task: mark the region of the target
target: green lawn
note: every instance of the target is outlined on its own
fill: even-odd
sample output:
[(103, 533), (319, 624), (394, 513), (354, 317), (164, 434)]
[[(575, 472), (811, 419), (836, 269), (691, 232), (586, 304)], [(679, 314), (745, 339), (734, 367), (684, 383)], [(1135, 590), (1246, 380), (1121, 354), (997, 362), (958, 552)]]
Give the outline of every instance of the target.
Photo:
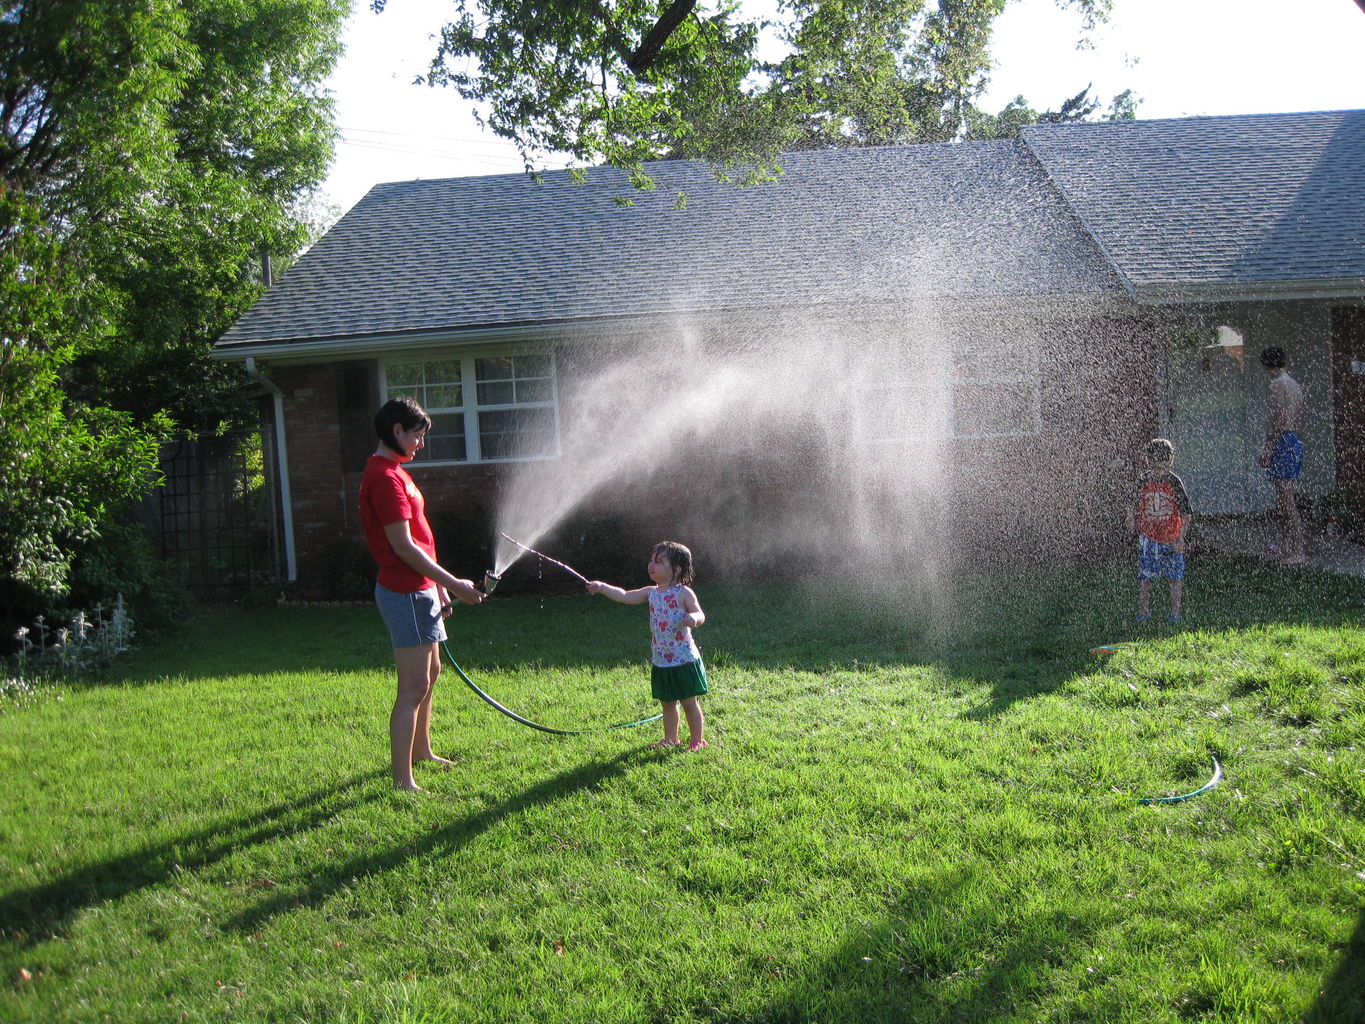
[[(457, 770), (418, 769), (428, 795), (391, 792), (385, 742), (393, 675), (378, 616), (368, 608), (211, 612), (124, 660), (103, 680), (0, 706), (0, 1022), (270, 1021), (275, 1022), (1120, 1022), (1365, 1021), (1365, 629), (1365, 581), (1195, 559), (1182, 626), (1133, 627), (1134, 583), (1126, 560), (1057, 578), (962, 578), (952, 606), (880, 605), (864, 599), (872, 578), (813, 587), (698, 588), (710, 620), (699, 633), (714, 688), (705, 702), (711, 748), (696, 755), (648, 751), (659, 724), (564, 738), (529, 730), (497, 714), (446, 672), (433, 737)], [(564, 729), (649, 715), (645, 611), (585, 597), (499, 598), (454, 616), (452, 652), (474, 680), (514, 710)], [(1139, 799), (1188, 794), (1209, 781), (1215, 757), (1227, 776), (1220, 786), (1189, 800), (1144, 806)], [(1137, 640), (1110, 657), (1090, 655), (1097, 644)]]

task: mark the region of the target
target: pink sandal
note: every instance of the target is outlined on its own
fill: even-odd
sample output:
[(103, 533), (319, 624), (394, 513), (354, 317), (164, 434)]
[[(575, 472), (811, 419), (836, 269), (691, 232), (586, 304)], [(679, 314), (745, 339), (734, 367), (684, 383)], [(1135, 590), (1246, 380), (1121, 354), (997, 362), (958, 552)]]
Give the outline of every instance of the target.
[(703, 748), (707, 747), (708, 743), (703, 739), (691, 741), (688, 747), (688, 752), (696, 752)]

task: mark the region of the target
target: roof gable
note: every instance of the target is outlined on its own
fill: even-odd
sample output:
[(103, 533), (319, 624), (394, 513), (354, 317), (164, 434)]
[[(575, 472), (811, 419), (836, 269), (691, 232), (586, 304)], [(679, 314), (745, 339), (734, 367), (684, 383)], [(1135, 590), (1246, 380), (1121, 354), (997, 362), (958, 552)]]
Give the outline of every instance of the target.
[(1365, 160), (1365, 111), (1326, 112), (1034, 126), (1024, 130), (1024, 140), (1138, 300), (1156, 302), (1304, 296), (1359, 296), (1365, 293), (1365, 193), (1360, 182)]

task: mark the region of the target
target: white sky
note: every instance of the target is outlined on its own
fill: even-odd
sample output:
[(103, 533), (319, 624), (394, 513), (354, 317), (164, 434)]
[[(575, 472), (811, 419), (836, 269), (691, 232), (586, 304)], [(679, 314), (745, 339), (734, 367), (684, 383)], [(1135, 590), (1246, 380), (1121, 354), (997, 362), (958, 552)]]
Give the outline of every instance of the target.
[[(1054, 108), (1089, 84), (1104, 103), (1128, 87), (1138, 95), (1140, 118), (1365, 108), (1365, 12), (1352, 0), (1114, 0), (1113, 18), (1096, 33), (1093, 50), (1077, 51), (1080, 19), (1051, 0), (1013, 0), (997, 24), (992, 50), (997, 66), (982, 106), (994, 112), (1021, 92), (1036, 109)], [(467, 105), (451, 90), (412, 85), (413, 79), (424, 72), (435, 49), (435, 35), (454, 10), (452, 0), (390, 0), (383, 15), (374, 15), (366, 0), (358, 0), (346, 36), (347, 52), (332, 80), (342, 135), (323, 199), (343, 212), (378, 182), (519, 172), (522, 166), (513, 146), (478, 128)]]

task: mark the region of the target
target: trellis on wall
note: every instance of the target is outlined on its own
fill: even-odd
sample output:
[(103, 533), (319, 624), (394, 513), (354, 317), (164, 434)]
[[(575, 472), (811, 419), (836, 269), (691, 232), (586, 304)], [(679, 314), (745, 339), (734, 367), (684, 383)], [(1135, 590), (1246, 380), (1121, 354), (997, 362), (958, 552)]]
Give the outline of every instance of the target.
[(283, 579), (277, 490), (274, 484), (273, 432), (269, 428), (231, 432), (220, 436), (182, 436), (163, 445), (160, 466), (165, 482), (148, 498), (147, 519), (162, 557), (179, 571), (181, 582), (191, 589), (217, 593), (243, 591)]

